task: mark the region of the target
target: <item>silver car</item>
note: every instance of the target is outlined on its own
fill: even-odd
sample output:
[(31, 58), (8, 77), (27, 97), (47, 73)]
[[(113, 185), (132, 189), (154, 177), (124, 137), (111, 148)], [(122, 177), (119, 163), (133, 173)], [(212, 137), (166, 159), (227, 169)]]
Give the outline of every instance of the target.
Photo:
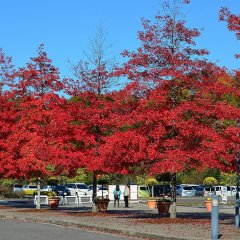
[(195, 189), (194, 191), (193, 187), (189, 186), (180, 186), (180, 187), (177, 191), (177, 195), (181, 196), (182, 197), (193, 197), (195, 194)]

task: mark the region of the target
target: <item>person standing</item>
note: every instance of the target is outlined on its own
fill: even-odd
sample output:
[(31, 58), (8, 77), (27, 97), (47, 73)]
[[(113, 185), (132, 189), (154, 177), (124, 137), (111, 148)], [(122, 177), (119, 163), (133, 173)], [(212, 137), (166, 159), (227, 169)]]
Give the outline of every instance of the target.
[(116, 207), (116, 202), (118, 205), (119, 208), (119, 203), (121, 192), (120, 187), (119, 189), (119, 185), (116, 185), (116, 187), (114, 191), (113, 190), (114, 198), (114, 207)]
[(128, 208), (129, 207), (128, 198), (129, 200), (130, 190), (129, 185), (125, 185), (125, 188), (123, 193), (124, 197), (125, 207)]

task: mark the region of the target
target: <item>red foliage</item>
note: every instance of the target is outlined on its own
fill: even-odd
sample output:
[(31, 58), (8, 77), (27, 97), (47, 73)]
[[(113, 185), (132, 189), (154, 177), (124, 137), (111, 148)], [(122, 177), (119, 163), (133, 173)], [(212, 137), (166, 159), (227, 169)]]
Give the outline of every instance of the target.
[(108, 144), (104, 145), (105, 159), (115, 171), (130, 171), (136, 166), (154, 174), (164, 172), (180, 172), (187, 169), (193, 168), (201, 170), (208, 167), (218, 168), (224, 170), (230, 170), (234, 169), (235, 153), (238, 142), (237, 138), (239, 131), (236, 127), (236, 119), (239, 115), (239, 109), (227, 98), (240, 99), (239, 91), (233, 79), (225, 70), (205, 61), (194, 59), (194, 56), (201, 56), (207, 54), (206, 50), (193, 50), (194, 40), (200, 33), (195, 29), (186, 28), (183, 21), (176, 21), (169, 15), (156, 17), (156, 24), (151, 24), (148, 20), (143, 21), (144, 31), (138, 32), (141, 45), (135, 53), (126, 51), (122, 54), (129, 58), (123, 69), (119, 69), (118, 74), (126, 76), (133, 82), (125, 89), (137, 99), (137, 108), (133, 110), (128, 118), (124, 118), (126, 128), (119, 133), (114, 134), (108, 137)]
[[(231, 13), (229, 9), (224, 7), (222, 7), (219, 13), (219, 18), (222, 22), (223, 21), (227, 22), (227, 26), (229, 30), (235, 32), (237, 39), (240, 40), (240, 15), (235, 14)], [(238, 54), (234, 55), (238, 58), (240, 57), (240, 54)]]
[[(24, 177), (28, 178), (35, 177), (41, 177), (45, 175), (54, 175), (65, 171), (64, 168), (67, 164), (62, 165), (61, 158), (59, 158), (60, 152), (64, 156), (64, 149), (63, 145), (68, 133), (65, 131), (64, 124), (65, 118), (63, 110), (59, 107), (60, 99), (51, 95), (45, 95), (44, 97), (39, 99), (33, 98), (22, 99), (16, 108), (17, 114), (15, 114), (14, 124), (11, 127), (11, 133), (7, 138), (7, 148), (8, 156), (3, 164), (4, 168), (7, 168), (6, 176), (11, 177)], [(52, 167), (49, 170), (48, 167)]]
[(57, 92), (63, 89), (63, 85), (60, 79), (58, 69), (53, 66), (51, 61), (44, 50), (44, 46), (43, 44), (38, 48), (38, 57), (31, 58), (31, 62), (27, 64), (27, 66), (23, 68), (19, 68), (19, 70), (14, 73), (15, 74), (10, 77), (15, 78), (16, 83), (13, 85), (15, 89), (15, 94), (20, 96), (29, 95), (35, 95), (42, 96), (50, 92)]

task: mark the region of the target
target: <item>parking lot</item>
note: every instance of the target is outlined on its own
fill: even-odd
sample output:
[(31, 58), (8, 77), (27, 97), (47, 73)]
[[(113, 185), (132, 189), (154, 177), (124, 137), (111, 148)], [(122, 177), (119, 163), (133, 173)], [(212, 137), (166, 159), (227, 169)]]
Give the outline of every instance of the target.
[[(54, 210), (50, 209), (49, 206), (42, 206), (41, 210), (35, 209), (32, 198), (19, 200), (17, 199), (10, 199), (0, 200), (0, 218), (15, 221), (38, 222), (62, 225), (65, 227), (74, 227), (97, 231), (112, 232), (120, 234), (124, 234), (137, 237), (136, 239), (143, 237), (150, 239), (199, 239), (204, 240), (209, 239), (211, 228), (211, 213), (207, 212), (203, 202), (205, 198), (195, 197), (191, 198), (177, 197), (177, 218), (175, 222), (168, 217), (159, 216), (157, 209), (148, 209), (146, 199), (139, 199), (139, 203), (131, 203), (129, 208), (124, 208), (123, 202), (120, 202), (120, 207), (115, 207), (110, 203), (107, 213), (91, 213), (91, 204), (87, 204), (82, 206), (72, 206), (61, 205), (58, 209)], [(239, 236), (240, 232), (234, 227), (234, 206), (226, 205), (220, 205), (219, 212), (219, 219), (221, 240), (239, 240)]]

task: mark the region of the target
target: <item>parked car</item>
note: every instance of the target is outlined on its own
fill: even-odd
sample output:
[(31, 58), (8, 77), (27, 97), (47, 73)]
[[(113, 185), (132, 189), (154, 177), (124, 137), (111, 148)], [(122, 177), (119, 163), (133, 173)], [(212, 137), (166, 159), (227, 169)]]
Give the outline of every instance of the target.
[(222, 196), (222, 191), (224, 186), (213, 186), (214, 195), (215, 194), (218, 196)]
[(204, 197), (210, 197), (213, 193), (214, 195), (214, 188), (212, 187), (204, 187)]
[(169, 185), (154, 185), (154, 196), (171, 196), (171, 186)]
[(76, 196), (92, 196), (91, 192), (88, 187), (85, 183), (69, 183), (65, 185), (70, 191), (71, 193), (71, 195)]
[(230, 192), (231, 196), (236, 196), (236, 190), (237, 192), (236, 186), (230, 186)]
[(14, 184), (12, 190), (15, 191), (22, 191), (23, 189), (23, 185), (19, 184)]
[(205, 188), (200, 186), (198, 187), (197, 187), (193, 190), (195, 190), (195, 196), (204, 196), (204, 192)]
[(138, 185), (138, 197), (149, 197), (149, 191), (148, 186), (144, 185), (140, 185), (139, 187)]
[(38, 190), (38, 189), (37, 185), (25, 185), (23, 188), (23, 190)]
[(62, 197), (66, 196), (70, 196), (71, 194), (70, 190), (65, 186), (63, 185), (57, 185), (52, 188), (52, 189), (57, 195), (58, 196), (64, 196)]
[(53, 186), (48, 185), (44, 186), (41, 190), (42, 191), (52, 191), (53, 190)]
[[(97, 185), (97, 196), (102, 196), (102, 191), (103, 193), (103, 197), (109, 196), (108, 188), (101, 185)], [(89, 186), (89, 195), (93, 196), (92, 195), (93, 189), (93, 185), (89, 185), (88, 188)]]
[(186, 186), (189, 186), (194, 187), (192, 188), (196, 191), (197, 188), (201, 186), (193, 184), (192, 184), (190, 184)]
[(177, 191), (177, 195), (183, 197), (193, 197), (195, 194), (195, 192), (192, 186), (180, 186), (180, 187)]
[(235, 196), (236, 194), (236, 188), (233, 186), (229, 187), (231, 186), (222, 186), (218, 185), (220, 186), (213, 186), (214, 191), (214, 195), (215, 193), (217, 196), (221, 196), (223, 195), (223, 191), (225, 187), (226, 188), (226, 192), (227, 196)]
[(179, 196), (180, 195), (181, 187), (180, 185), (176, 185), (176, 195)]

